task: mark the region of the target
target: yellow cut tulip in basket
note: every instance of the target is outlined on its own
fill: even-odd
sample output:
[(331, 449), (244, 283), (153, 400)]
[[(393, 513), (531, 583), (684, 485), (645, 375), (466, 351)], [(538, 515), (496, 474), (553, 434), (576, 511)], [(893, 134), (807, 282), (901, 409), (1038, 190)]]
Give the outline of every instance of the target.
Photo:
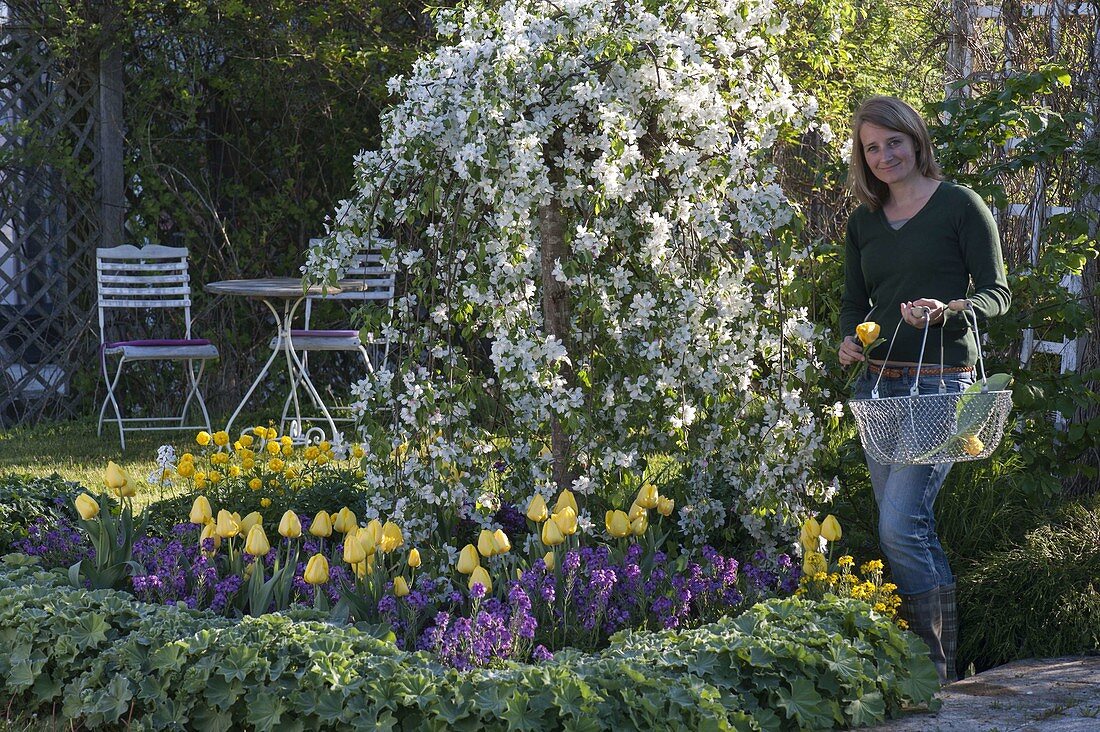
[[(881, 464), (910, 465), (948, 463), (981, 459), (989, 456), (1001, 442), (1011, 406), (1010, 375), (1003, 374), (986, 375), (977, 320), (969, 301), (960, 312), (966, 318), (977, 342), (978, 362), (981, 379), (962, 392), (947, 392), (942, 378), (937, 393), (919, 393), (919, 383), (930, 322), (930, 313), (925, 309), (923, 338), (915, 376), (908, 396), (878, 397), (878, 387), (882, 377), (881, 371), (868, 399), (851, 399), (848, 404), (856, 420), (862, 444), (868, 455)], [(896, 327), (887, 352), (887, 363), (898, 332)]]

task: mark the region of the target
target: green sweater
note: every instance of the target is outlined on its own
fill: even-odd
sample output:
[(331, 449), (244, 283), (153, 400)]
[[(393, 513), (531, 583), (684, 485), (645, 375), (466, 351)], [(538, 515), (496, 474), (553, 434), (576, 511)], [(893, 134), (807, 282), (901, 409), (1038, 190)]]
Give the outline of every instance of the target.
[[(995, 220), (979, 196), (968, 188), (943, 181), (922, 209), (898, 230), (891, 228), (882, 210), (861, 205), (850, 217), (847, 228), (845, 256), (845, 285), (841, 306), (840, 324), (843, 336), (855, 335), (855, 326), (867, 320), (877, 322), (886, 341), (869, 355), (874, 359), (885, 359), (891, 336), (900, 320), (900, 303), (929, 297), (945, 302), (969, 296), (979, 321), (1005, 313), (1011, 302)], [(924, 361), (937, 366), (940, 361), (940, 335), (943, 340), (943, 363), (948, 366), (970, 366), (977, 361), (977, 347), (962, 315), (949, 315), (941, 328), (930, 329)], [(902, 323), (889, 361), (919, 361), (922, 330)]]

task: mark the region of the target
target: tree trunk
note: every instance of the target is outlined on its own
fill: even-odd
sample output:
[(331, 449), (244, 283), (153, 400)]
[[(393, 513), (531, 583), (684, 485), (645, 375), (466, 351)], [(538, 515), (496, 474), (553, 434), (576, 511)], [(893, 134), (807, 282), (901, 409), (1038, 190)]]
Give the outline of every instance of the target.
[[(542, 307), (545, 333), (556, 337), (568, 350), (570, 345), (569, 333), (570, 319), (567, 287), (552, 275), (558, 260), (564, 261), (568, 255), (564, 232), (565, 223), (561, 203), (556, 197), (547, 204), (539, 207), (539, 216), (542, 293)], [(551, 449), (553, 457), (553, 479), (560, 489), (568, 488), (572, 481), (569, 465), (571, 449), (570, 437), (561, 425), (561, 421), (556, 413), (551, 412), (550, 418), (551, 436)], [(572, 382), (572, 368), (563, 363), (562, 372), (568, 382)]]

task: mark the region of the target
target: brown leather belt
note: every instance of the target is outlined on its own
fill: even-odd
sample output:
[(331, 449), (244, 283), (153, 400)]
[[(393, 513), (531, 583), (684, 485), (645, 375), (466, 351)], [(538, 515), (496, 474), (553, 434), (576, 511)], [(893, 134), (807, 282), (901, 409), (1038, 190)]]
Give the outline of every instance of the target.
[[(868, 363), (868, 369), (871, 373), (880, 374), (886, 378), (900, 378), (907, 377), (911, 378), (917, 375), (917, 366), (901, 367), (885, 367), (872, 363)], [(952, 374), (970, 373), (974, 371), (974, 366), (942, 367), (934, 367), (922, 366), (919, 371), (921, 376), (934, 376)]]

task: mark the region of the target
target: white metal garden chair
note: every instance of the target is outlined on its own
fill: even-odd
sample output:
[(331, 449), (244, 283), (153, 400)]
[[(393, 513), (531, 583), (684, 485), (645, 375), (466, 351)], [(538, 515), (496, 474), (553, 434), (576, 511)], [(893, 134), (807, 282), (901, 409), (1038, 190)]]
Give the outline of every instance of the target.
[[(369, 245), (359, 254), (339, 284), (340, 291), (320, 296), (312, 296), (306, 299), (304, 311), (304, 328), (290, 330), (292, 349), (302, 353), (303, 367), (294, 386), (288, 391), (280, 421), (280, 433), (296, 435), (302, 427), (301, 421), (311, 419), (301, 415), (297, 392), (303, 380), (309, 379), (308, 352), (359, 352), (367, 371), (373, 373), (372, 351), (385, 363), (389, 352), (389, 341), (379, 333), (370, 343), (364, 343), (358, 330), (311, 329), (312, 303), (316, 300), (337, 300), (362, 304), (372, 302), (389, 305), (394, 297), (395, 274), (383, 261), (381, 248)], [(271, 339), (270, 348), (282, 348), (278, 339)], [(311, 239), (310, 247), (318, 245), (322, 240)], [(352, 417), (342, 417), (336, 421), (353, 421)], [(290, 421), (290, 432), (284, 431)]]
[[(125, 430), (185, 430), (203, 428), (210, 431), (210, 418), (199, 386), (207, 361), (219, 358), (218, 349), (208, 340), (191, 337), (191, 305), (187, 249), (150, 245), (141, 248), (131, 245), (96, 249), (101, 368), (108, 391), (100, 411), (97, 433), (101, 434), (107, 407), (112, 406), (118, 426), (121, 447), (125, 450)], [(139, 361), (183, 361), (189, 386), (180, 416), (123, 417), (117, 392), (124, 365)], [(203, 423), (187, 425), (187, 416), (192, 400), (196, 401), (202, 413)], [(149, 338), (110, 340), (108, 334), (122, 333), (125, 328), (131, 329), (126, 335), (135, 336), (133, 329), (141, 329)], [(121, 318), (121, 310), (130, 310), (138, 320)], [(118, 363), (113, 375), (109, 373), (108, 362), (117, 357)], [(161, 331), (168, 326), (175, 328), (169, 334)], [(182, 324), (172, 321), (182, 319)]]

